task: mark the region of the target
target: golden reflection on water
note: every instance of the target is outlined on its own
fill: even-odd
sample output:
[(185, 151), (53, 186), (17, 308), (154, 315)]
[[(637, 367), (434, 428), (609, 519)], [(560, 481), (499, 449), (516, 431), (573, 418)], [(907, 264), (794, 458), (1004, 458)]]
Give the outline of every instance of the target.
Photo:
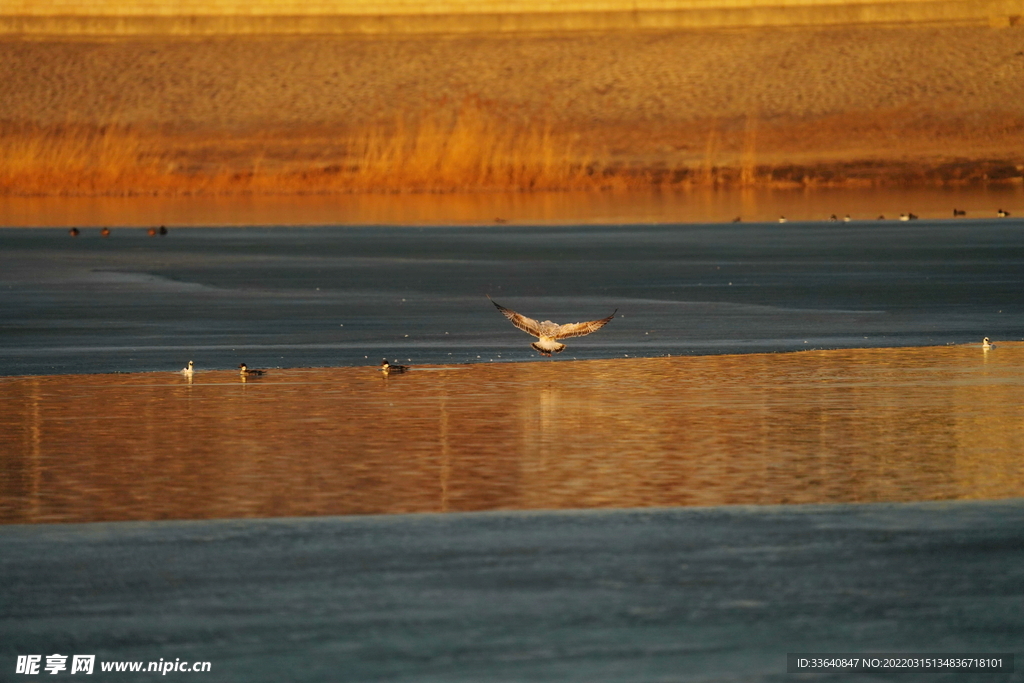
[(1024, 343), (1003, 343), (987, 353), (979, 345), (930, 348), (824, 351), (780, 354), (424, 367), (385, 378), (373, 368), (277, 370), (243, 383), (234, 371), (197, 372), (192, 385), (175, 373), (0, 378), (0, 522), (66, 522), (485, 510), (980, 499), (1024, 496)]
[(900, 213), (911, 211), (923, 219), (951, 218), (953, 206), (966, 211), (969, 218), (995, 218), (999, 206), (1016, 216), (1024, 209), (1024, 186), (1011, 184), (905, 188), (812, 188), (784, 190), (753, 187), (644, 192), (513, 192), (305, 195), (269, 195), (158, 197), (32, 197), (0, 196), (0, 227), (141, 226), (165, 224), (169, 226), (331, 225), (385, 225), (522, 224), (599, 224), (728, 222), (739, 216), (744, 221), (776, 221), (781, 214), (793, 221), (825, 221), (829, 216), (850, 214), (856, 220), (874, 220), (881, 213), (894, 221)]

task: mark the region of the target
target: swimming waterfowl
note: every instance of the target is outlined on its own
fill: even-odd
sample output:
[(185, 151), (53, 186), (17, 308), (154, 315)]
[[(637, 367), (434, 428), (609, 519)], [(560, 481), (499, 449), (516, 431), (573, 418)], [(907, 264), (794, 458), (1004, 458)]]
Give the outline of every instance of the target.
[(168, 234), (168, 229), (164, 226), (160, 226), (159, 231), (159, 235), (163, 236)]
[(148, 236), (153, 237), (157, 235), (157, 231), (156, 228), (150, 227), (147, 231)]
[(912, 213), (905, 214), (901, 213), (899, 217), (899, 221), (904, 221), (917, 220), (918, 216)]
[(961, 217), (966, 216), (966, 212), (965, 210), (961, 210), (954, 208), (953, 211), (953, 217)]
[(829, 219), (830, 222), (838, 222), (838, 218), (836, 214), (832, 214)]
[(266, 372), (264, 370), (256, 369), (249, 369), (245, 363), (241, 363), (239, 366), (240, 370), (240, 376), (245, 377), (262, 376)]
[(995, 348), (995, 345), (991, 343), (989, 337), (984, 337), (982, 347), (985, 350), (989, 350)]
[(101, 237), (109, 237), (111, 233), (110, 229), (105, 227), (101, 229), (100, 233)]
[(778, 220), (779, 223), (786, 223), (787, 221), (786, 217), (784, 216), (780, 216)]
[(194, 361), (190, 360), (185, 368), (180, 371), (183, 375), (191, 379), (194, 373), (194, 367), (193, 362)]
[(843, 219), (843, 222), (851, 222), (852, 219), (850, 215), (848, 214), (846, 214)]
[(997, 216), (1003, 218), (1001, 217), (1006, 217), (1010, 216), (1010, 213), (1002, 209), (998, 209)]
[(386, 376), (393, 372), (396, 373), (403, 373), (410, 369), (409, 366), (399, 365), (392, 365), (385, 357), (379, 369)]
[(80, 232), (76, 227), (72, 227), (69, 231), (69, 235), (73, 237), (75, 237), (79, 236)]
[(531, 343), (532, 347), (542, 355), (547, 356), (561, 352), (566, 346), (556, 341), (560, 339), (587, 335), (601, 328), (614, 318), (617, 310), (605, 318), (593, 321), (565, 324), (560, 325), (548, 320), (541, 322), (528, 318), (516, 312), (506, 308), (491, 300), (492, 304), (516, 327), (538, 338), (538, 342)]

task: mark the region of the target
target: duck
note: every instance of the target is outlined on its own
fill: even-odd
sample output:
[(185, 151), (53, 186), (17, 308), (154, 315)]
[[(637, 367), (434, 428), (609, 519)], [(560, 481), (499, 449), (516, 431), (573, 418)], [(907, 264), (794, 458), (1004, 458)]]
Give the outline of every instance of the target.
[(982, 344), (982, 348), (987, 351), (991, 349), (995, 348), (995, 345), (991, 343), (989, 337), (984, 337)]
[(159, 229), (159, 235), (164, 236), (168, 234), (168, 230), (165, 226), (161, 225)]
[(265, 374), (265, 370), (257, 369), (249, 369), (245, 363), (241, 363), (239, 366), (240, 372), (240, 376), (245, 377), (255, 377), (261, 376)]
[(1011, 213), (1000, 208), (997, 213), (997, 216), (1001, 218), (1009, 217)]
[(851, 222), (852, 220), (851, 216), (848, 214), (846, 214), (843, 219), (843, 222)]
[(101, 237), (105, 238), (110, 236), (111, 232), (109, 228), (105, 227), (101, 229), (100, 233)]
[(904, 221), (917, 220), (918, 216), (912, 213), (907, 213), (905, 214), (901, 213), (899, 217), (899, 221)]
[(185, 377), (192, 378), (194, 373), (194, 365), (192, 360), (190, 360), (185, 368), (184, 368), (179, 372), (185, 376)]
[(780, 216), (778, 220), (779, 223), (786, 223), (787, 221), (786, 217), (784, 216)]
[(409, 366), (399, 365), (392, 365), (385, 357), (379, 369), (386, 376), (393, 372), (397, 374), (403, 373), (409, 370)]
[(585, 322), (564, 324), (560, 325), (549, 320), (541, 322), (526, 317), (491, 300), (492, 304), (516, 327), (538, 338), (537, 342), (531, 343), (531, 347), (544, 356), (550, 357), (554, 353), (559, 353), (567, 347), (556, 340), (567, 338), (587, 335), (601, 328), (613, 319), (617, 313), (617, 309), (610, 315), (602, 319)]
[(79, 236), (80, 232), (77, 227), (72, 227), (69, 231), (69, 235), (72, 237), (76, 237)]
[(150, 237), (154, 237), (158, 234), (156, 228), (150, 227), (147, 231), (148, 236)]
[(877, 218), (877, 220), (885, 220), (885, 216), (882, 214), (880, 214)]
[(832, 214), (829, 219), (829, 222), (838, 222), (839, 219), (838, 218), (836, 214)]
[(954, 218), (958, 217), (962, 217), (966, 216), (966, 212), (965, 210), (961, 210), (954, 208), (953, 211), (953, 216)]

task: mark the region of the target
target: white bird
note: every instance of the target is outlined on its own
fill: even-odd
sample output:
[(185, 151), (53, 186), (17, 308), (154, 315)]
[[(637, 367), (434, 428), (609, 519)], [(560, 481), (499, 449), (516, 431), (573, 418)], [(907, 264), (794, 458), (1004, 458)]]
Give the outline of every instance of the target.
[(1010, 213), (1002, 209), (998, 209), (997, 216), (1002, 218), (1010, 216)]
[(180, 371), (185, 377), (192, 378), (194, 373), (193, 361), (190, 360), (187, 366)]
[(995, 345), (991, 343), (989, 338), (985, 337), (983, 340), (982, 347), (985, 351), (995, 348)]
[(587, 335), (601, 328), (614, 318), (617, 310), (605, 318), (593, 321), (565, 324), (560, 325), (549, 320), (539, 322), (502, 306), (491, 300), (494, 305), (514, 326), (538, 338), (538, 342), (531, 343), (532, 347), (542, 355), (547, 356), (561, 352), (566, 346), (556, 340)]

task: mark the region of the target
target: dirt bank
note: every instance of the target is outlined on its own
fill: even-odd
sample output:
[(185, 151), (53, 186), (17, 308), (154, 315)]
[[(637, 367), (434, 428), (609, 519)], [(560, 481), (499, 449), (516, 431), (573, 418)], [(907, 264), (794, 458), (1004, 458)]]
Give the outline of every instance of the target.
[(0, 178), (6, 193), (255, 192), (573, 188), (659, 184), (925, 183), (1019, 178), (1024, 170), (1024, 28), (906, 26), (392, 37), (312, 36), (0, 40), (0, 120), (3, 126)]

